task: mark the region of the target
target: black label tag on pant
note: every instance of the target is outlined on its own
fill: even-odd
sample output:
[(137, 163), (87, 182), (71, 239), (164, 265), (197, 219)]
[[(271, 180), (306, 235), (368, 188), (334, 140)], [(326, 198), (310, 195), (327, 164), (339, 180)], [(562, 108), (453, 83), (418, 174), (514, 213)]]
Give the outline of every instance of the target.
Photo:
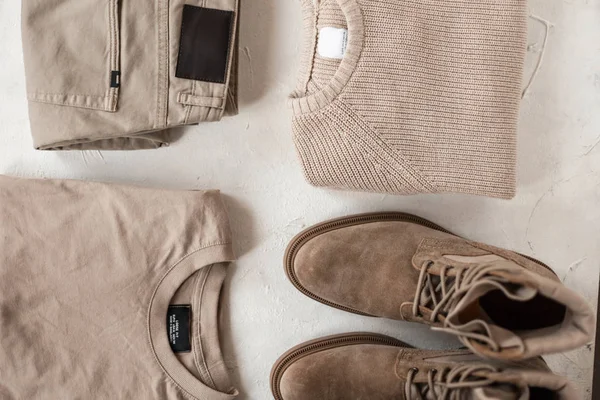
[(120, 86), (120, 71), (112, 71), (111, 74), (111, 78), (110, 87), (113, 88), (119, 88)]
[(178, 61), (176, 71), (176, 77), (187, 79), (220, 83), (225, 83), (232, 36), (232, 30), (234, 19), (234, 11), (228, 11), (198, 7), (184, 4), (183, 11)]
[(190, 330), (191, 306), (187, 305), (172, 305), (174, 306), (169, 306), (167, 316), (167, 332), (171, 348), (175, 353), (189, 352), (191, 351)]

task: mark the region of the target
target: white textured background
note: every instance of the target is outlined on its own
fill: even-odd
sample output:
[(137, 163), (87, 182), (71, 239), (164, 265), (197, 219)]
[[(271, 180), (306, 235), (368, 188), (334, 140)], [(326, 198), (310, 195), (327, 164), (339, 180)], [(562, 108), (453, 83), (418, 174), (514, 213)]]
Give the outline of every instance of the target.
[[(341, 192), (311, 188), (304, 180), (294, 152), (290, 129), (290, 116), (284, 101), (295, 82), (301, 36), (300, 8), (295, 0), (243, 0), (240, 52), (241, 115), (224, 121), (186, 129), (183, 137), (167, 149), (136, 152), (83, 152), (46, 153), (33, 151), (29, 131), (20, 39), (20, 1), (0, 0), (0, 173), (31, 177), (90, 179), (175, 188), (219, 188), (227, 195), (240, 258), (230, 271), (230, 284), (225, 294), (224, 352), (242, 399), (270, 399), (269, 371), (279, 354), (302, 341), (329, 334), (356, 331), (374, 331), (394, 336), (418, 347), (456, 346), (454, 339), (430, 333), (426, 327), (347, 314), (309, 300), (295, 290), (285, 277), (282, 265), (283, 250), (290, 238), (303, 228), (326, 219), (358, 212), (393, 210), (416, 213), (466, 237), (529, 254), (549, 263), (569, 287), (578, 291), (596, 306), (600, 259), (600, 0), (531, 0), (530, 11), (552, 23), (549, 42), (540, 73), (523, 103), (519, 142), (519, 188), (517, 198), (507, 201), (456, 195), (401, 197)], [(548, 358), (555, 372), (568, 375), (580, 389), (584, 398), (591, 398), (593, 351), (592, 346)], [(540, 56), (544, 24), (531, 20), (528, 58), (529, 74)]]

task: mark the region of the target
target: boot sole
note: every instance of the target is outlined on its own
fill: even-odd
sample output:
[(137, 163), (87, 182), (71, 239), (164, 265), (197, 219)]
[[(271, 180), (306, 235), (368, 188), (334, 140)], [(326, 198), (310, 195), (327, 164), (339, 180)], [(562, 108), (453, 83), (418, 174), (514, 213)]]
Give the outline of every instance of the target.
[[(295, 236), (287, 247), (284, 258), (285, 271), (288, 278), (297, 289), (306, 296), (323, 304), (358, 315), (374, 317), (380, 317), (378, 316), (369, 314), (347, 307), (334, 303), (315, 295), (301, 285), (295, 274), (293, 265), (296, 256), (301, 247), (306, 243), (316, 237), (322, 234), (339, 229), (362, 224), (380, 222), (407, 222), (416, 224), (449, 234), (464, 239), (457, 235), (434, 223), (420, 217), (410, 214), (398, 212), (385, 212), (381, 213), (373, 213), (361, 214), (334, 219), (318, 224), (306, 229)], [(547, 269), (555, 275), (557, 274), (547, 265), (531, 257), (518, 253), (516, 253), (529, 260), (534, 262)]]
[(284, 373), (293, 363), (302, 358), (312, 354), (331, 349), (345, 346), (361, 344), (373, 344), (409, 348), (413, 347), (394, 338), (383, 335), (363, 332), (343, 334), (329, 336), (309, 341), (294, 347), (282, 355), (276, 362), (271, 372), (270, 379), (271, 390), (275, 400), (285, 400), (282, 395), (280, 389), (280, 383)]

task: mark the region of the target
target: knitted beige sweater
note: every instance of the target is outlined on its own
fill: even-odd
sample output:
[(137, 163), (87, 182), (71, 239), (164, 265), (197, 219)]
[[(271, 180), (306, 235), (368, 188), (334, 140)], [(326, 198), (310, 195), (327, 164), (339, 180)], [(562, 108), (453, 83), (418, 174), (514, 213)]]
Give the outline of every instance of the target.
[[(307, 178), (312, 185), (396, 194), (459, 192), (505, 198), (514, 197), (516, 176), (516, 133), (527, 32), (526, 0), (302, 0), (306, 30), (305, 52), (298, 87), (292, 96), (294, 139)], [(319, 32), (324, 28), (337, 28), (337, 32), (348, 32), (345, 50), (340, 57), (321, 56)]]

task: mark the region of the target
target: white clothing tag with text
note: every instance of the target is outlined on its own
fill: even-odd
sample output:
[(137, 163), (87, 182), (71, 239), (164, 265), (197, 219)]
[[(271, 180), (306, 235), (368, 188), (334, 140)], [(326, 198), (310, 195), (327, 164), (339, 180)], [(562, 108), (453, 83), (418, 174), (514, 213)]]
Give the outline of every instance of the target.
[(348, 42), (348, 30), (346, 29), (331, 27), (325, 27), (320, 30), (318, 40), (317, 51), (319, 55), (326, 58), (339, 59), (343, 59), (345, 54)]

